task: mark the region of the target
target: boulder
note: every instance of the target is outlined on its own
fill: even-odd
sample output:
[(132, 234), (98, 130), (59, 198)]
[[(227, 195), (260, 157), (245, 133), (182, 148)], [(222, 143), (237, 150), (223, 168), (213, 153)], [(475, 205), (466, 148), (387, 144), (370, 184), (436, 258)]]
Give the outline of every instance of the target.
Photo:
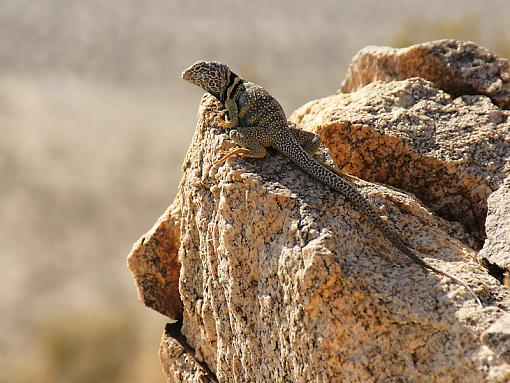
[[(216, 123), (224, 108), (209, 94), (201, 99), (196, 131), (183, 165), (183, 176), (175, 201), (149, 232), (135, 244), (128, 260), (141, 300), (149, 307), (177, 321), (166, 326), (160, 348), (160, 360), (168, 382), (504, 382), (510, 380), (510, 360), (508, 352), (509, 291), (480, 264), (481, 257), (504, 268), (508, 266), (508, 182), (510, 170), (509, 111), (504, 110), (508, 88), (504, 62), (469, 42), (432, 42), (427, 57), (407, 66), (419, 65), (424, 78), (408, 78), (401, 52), (384, 64), (382, 73), (397, 74), (370, 80), (369, 72), (353, 65), (344, 86), (349, 92), (309, 102), (291, 115), (292, 122), (319, 134), (327, 147), (318, 158), (352, 175), (348, 177), (417, 255), (437, 268), (464, 279), (484, 302), (481, 308), (464, 288), (449, 279), (420, 268), (395, 249), (349, 200), (300, 171), (289, 159), (275, 152), (263, 160), (232, 158), (214, 167), (221, 151), (233, 147), (226, 133)], [(425, 77), (435, 66), (446, 78)], [(443, 54), (435, 52), (443, 45)]]
[(450, 234), (461, 229), (436, 216), (411, 194), (355, 179), (363, 195), (373, 203), (418, 254), (433, 265), (463, 278), (474, 287), (486, 306), (481, 309), (463, 288), (448, 279), (431, 273), (410, 262), (387, 242), (365, 217), (342, 196), (304, 174), (288, 159), (276, 153), (263, 160), (231, 159), (219, 167), (211, 166), (221, 151), (232, 145), (215, 123), (221, 108), (214, 98), (205, 95), (201, 104), (197, 129), (185, 161), (183, 178), (179, 191), (181, 225), (179, 254), (180, 268), (179, 290), (183, 308), (181, 334), (173, 334), (175, 338), (183, 336), (193, 358), (175, 351), (176, 344), (166, 332), (160, 353), (169, 381), (182, 382), (176, 376), (189, 376), (185, 371), (201, 374), (209, 371), (218, 382), (307, 382), (392, 381), (444, 380), (472, 382), (493, 381), (510, 376), (510, 366), (480, 339), (482, 333), (509, 308), (510, 299), (504, 288), (475, 261), (477, 253)]
[(488, 200), (488, 213), (486, 221), (486, 228), (487, 238), (480, 253), (480, 258), (485, 259), (491, 264), (496, 265), (508, 273), (510, 270), (510, 176), (503, 183), (503, 184), (498, 190), (491, 194)]
[(166, 325), (160, 347), (160, 361), (165, 375), (169, 382), (204, 383), (218, 382), (204, 363), (200, 363), (194, 356), (194, 352), (189, 346), (180, 332), (182, 322), (171, 323)]
[(477, 247), (481, 247), (485, 236), (484, 229), (488, 196), (500, 186), (504, 178), (510, 174), (510, 111), (500, 109), (485, 96), (473, 95), (454, 98), (450, 95), (434, 87), (433, 83), (419, 77), (400, 81), (372, 83), (355, 92), (335, 95), (309, 102), (293, 113), (291, 120), (301, 126), (318, 134), (329, 149), (337, 165), (346, 172), (369, 181), (391, 185), (414, 193), (433, 211), (445, 219), (462, 223), (478, 242)]
[(173, 203), (159, 219), (151, 230), (140, 238), (134, 245), (127, 259), (128, 266), (134, 278), (139, 298), (146, 306), (172, 319), (180, 319), (182, 315), (182, 304), (178, 289), (180, 266), (178, 258), (178, 252), (180, 245), (180, 201), (178, 195)]
[(414, 77), (418, 77), (431, 81), (436, 88), (443, 90), (455, 97), (472, 94), (489, 96), (496, 105), (503, 108), (510, 104), (510, 68), (507, 59), (498, 57), (484, 48), (474, 43), (455, 40), (439, 40), (419, 44), (399, 49), (387, 47), (370, 46), (361, 50), (354, 56), (340, 89), (344, 93), (353, 92), (372, 82), (379, 81), (389, 82)]

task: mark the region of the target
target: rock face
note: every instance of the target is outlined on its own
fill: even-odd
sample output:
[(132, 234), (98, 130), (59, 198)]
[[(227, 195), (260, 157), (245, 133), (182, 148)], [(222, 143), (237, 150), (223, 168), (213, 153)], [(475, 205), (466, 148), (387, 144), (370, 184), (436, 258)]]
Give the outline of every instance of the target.
[(508, 177), (500, 188), (489, 197), (488, 202), (489, 209), (486, 224), (487, 239), (480, 253), (481, 258), (487, 259), (490, 263), (494, 264), (510, 272), (510, 177)]
[[(309, 103), (293, 114), (294, 122), (320, 133), (339, 167), (374, 183), (352, 179), (363, 195), (373, 203), (418, 255), (436, 267), (465, 279), (475, 290), (485, 304), (481, 309), (461, 286), (408, 262), (348, 200), (302, 173), (291, 161), (276, 152), (265, 160), (231, 159), (217, 168), (212, 165), (221, 151), (232, 145), (216, 123), (222, 106), (211, 96), (202, 97), (197, 128), (183, 166), (184, 173), (176, 201), (149, 233), (136, 243), (128, 261), (144, 304), (180, 322), (166, 328), (159, 353), (168, 382), (504, 382), (510, 379), (506, 324), (510, 301), (509, 292), (478, 263), (475, 238), (483, 224), (488, 195), (500, 186), (508, 171), (508, 115), (483, 96), (465, 96), (455, 99), (421, 78), (370, 85), (348, 95), (338, 95)], [(399, 186), (420, 196), (421, 201), (413, 195), (381, 184)], [(439, 215), (461, 222), (448, 221)]]
[(182, 315), (182, 303), (179, 295), (178, 286), (180, 267), (180, 263), (178, 259), (178, 252), (180, 245), (180, 204), (179, 195), (150, 231), (135, 243), (127, 261), (136, 283), (138, 294), (141, 301), (149, 307), (172, 319), (179, 319)]
[(318, 133), (331, 152), (336, 163), (348, 173), (367, 180), (391, 185), (414, 193), (432, 210), (446, 219), (461, 222), (481, 242), (484, 238), (484, 222), (487, 211), (487, 198), (501, 183), (510, 172), (510, 111), (501, 110), (485, 96), (462, 96), (454, 99), (446, 93), (435, 88), (433, 84), (419, 77), (386, 83), (375, 82), (351, 94), (341, 94), (309, 102), (295, 112), (291, 118), (297, 124)]
[(485, 95), (489, 97), (499, 106), (503, 108), (510, 104), (510, 68), (507, 60), (496, 56), (487, 50), (474, 43), (454, 40), (439, 40), (400, 49), (385, 47), (367, 47), (358, 52), (351, 64), (341, 88), (342, 92), (346, 93), (355, 91), (366, 85), (375, 81), (389, 82), (414, 77), (419, 77), (431, 81), (435, 87), (453, 95), (458, 96), (470, 94)]
[(169, 382), (201, 383), (216, 382), (215, 377), (204, 364), (199, 362), (193, 355), (193, 351), (187, 344), (185, 339), (180, 332), (182, 323), (178, 322), (174, 324), (167, 324), (163, 336), (160, 347), (160, 359), (164, 373), (167, 377)]
[(500, 318), (494, 323), (483, 333), (482, 338), (483, 342), (491, 347), (497, 356), (503, 359), (508, 363), (510, 363), (510, 314), (506, 314)]

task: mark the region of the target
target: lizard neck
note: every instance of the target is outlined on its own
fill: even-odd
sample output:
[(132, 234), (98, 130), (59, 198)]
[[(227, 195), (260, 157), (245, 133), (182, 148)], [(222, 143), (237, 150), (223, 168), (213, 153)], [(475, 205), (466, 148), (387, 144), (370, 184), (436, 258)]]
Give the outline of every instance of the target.
[(224, 89), (219, 98), (220, 101), (224, 104), (225, 104), (226, 100), (234, 98), (235, 95), (237, 90), (242, 83), (243, 83), (243, 79), (238, 76), (238, 75), (231, 71), (229, 71), (229, 73), (227, 77), (227, 81)]

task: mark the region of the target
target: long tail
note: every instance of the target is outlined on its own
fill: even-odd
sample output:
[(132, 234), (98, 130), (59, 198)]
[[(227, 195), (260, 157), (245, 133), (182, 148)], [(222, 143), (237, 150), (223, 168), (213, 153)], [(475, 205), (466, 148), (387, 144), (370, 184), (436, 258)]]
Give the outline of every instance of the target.
[(282, 133), (283, 138), (272, 145), (283, 154), (290, 158), (304, 171), (316, 179), (342, 194), (366, 215), (370, 220), (384, 235), (392, 244), (413, 261), (422, 267), (447, 277), (463, 286), (475, 299), (478, 304), (482, 306), (480, 299), (466, 282), (460, 278), (443, 271), (432, 266), (427, 263), (415, 254), (401, 239), (398, 234), (387, 225), (377, 213), (373, 206), (361, 195), (354, 185), (344, 179), (334, 172), (322, 165), (312, 157), (302, 148), (294, 137), (290, 132)]
[[(428, 269), (436, 273), (447, 277), (461, 285), (471, 294), (479, 305), (482, 306), (482, 304), (480, 300), (476, 294), (466, 282), (462, 279), (456, 276), (436, 268), (426, 262), (415, 254), (400, 238), (378, 215), (378, 223), (372, 221), (383, 233), (388, 240), (403, 253), (412, 260), (424, 268)], [(365, 209), (363, 209), (365, 213), (367, 213)]]

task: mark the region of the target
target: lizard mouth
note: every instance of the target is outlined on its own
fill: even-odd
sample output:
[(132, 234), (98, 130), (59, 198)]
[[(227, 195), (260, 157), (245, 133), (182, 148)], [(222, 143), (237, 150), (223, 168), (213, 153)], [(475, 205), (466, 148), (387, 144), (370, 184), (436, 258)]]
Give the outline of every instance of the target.
[(190, 77), (189, 72), (188, 70), (184, 70), (181, 75), (181, 76), (184, 80), (189, 81)]

